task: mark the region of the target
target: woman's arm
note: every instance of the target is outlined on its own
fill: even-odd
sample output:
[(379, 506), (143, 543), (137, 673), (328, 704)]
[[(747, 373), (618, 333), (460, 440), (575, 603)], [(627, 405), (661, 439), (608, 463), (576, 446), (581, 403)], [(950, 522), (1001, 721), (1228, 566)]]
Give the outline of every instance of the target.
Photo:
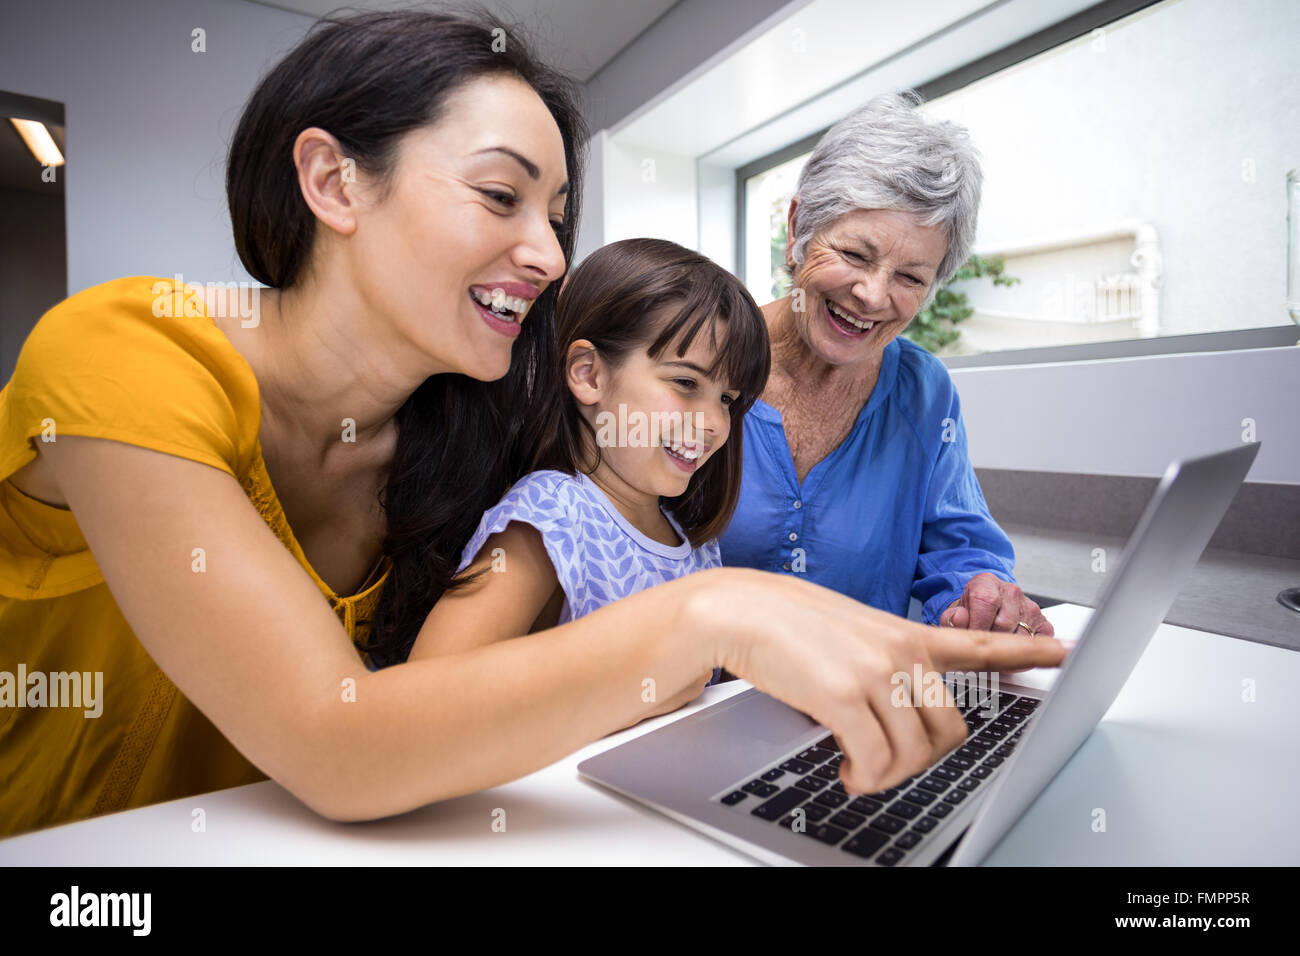
[[(539, 530), (525, 522), (511, 521), (503, 531), (489, 537), (468, 570), (489, 569), (479, 579), (440, 598), (428, 616), (407, 661), (431, 659), (527, 635), (543, 611), (551, 621), (559, 614), (551, 598), (564, 595)], [(700, 674), (696, 680), (665, 699), (656, 698), (655, 705), (615, 730), (676, 709), (698, 697), (712, 676), (711, 667)]]
[[(319, 813), (335, 820), (373, 819), (503, 783), (542, 767), (686, 694), (708, 669), (722, 665), (830, 727), (848, 755), (840, 770), (848, 790), (867, 793), (910, 776), (965, 740), (965, 723), (955, 708), (892, 706), (890, 675), (921, 663), (929, 670), (1054, 665), (1065, 649), (1052, 639), (923, 628), (794, 578), (738, 569), (712, 569), (654, 587), (552, 630), (459, 653), (368, 672), (318, 589), (266, 525), (232, 476), (205, 465), (109, 440), (63, 436), (41, 449), (129, 625), (158, 665), (248, 759)], [(645, 678), (654, 679), (659, 703), (642, 700)], [(194, 548), (206, 552), (206, 571), (195, 573)]]
[(486, 571), (478, 579), (441, 597), (430, 612), (408, 657), (408, 661), (431, 658), (483, 646), (527, 634), (560, 585), (539, 530), (523, 522), (511, 521), (503, 531), (489, 536), (466, 572)]

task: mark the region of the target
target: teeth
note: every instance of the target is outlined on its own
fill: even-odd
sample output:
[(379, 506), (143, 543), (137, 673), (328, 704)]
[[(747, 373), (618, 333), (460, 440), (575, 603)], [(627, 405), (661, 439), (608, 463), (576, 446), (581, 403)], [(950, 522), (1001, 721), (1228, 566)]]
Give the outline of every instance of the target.
[(503, 290), (498, 288), (490, 291), (483, 289), (471, 290), (471, 294), (483, 305), (489, 307), (495, 312), (499, 313), (512, 312), (519, 316), (528, 309), (528, 301), (520, 297), (506, 295)]
[(828, 299), (827, 304), (830, 311), (846, 322), (862, 330), (868, 330), (872, 328), (875, 322), (871, 321), (861, 321), (849, 315)]
[(701, 457), (702, 451), (698, 450), (687, 450), (684, 446), (670, 443), (667, 447), (674, 454), (688, 461), (693, 461)]

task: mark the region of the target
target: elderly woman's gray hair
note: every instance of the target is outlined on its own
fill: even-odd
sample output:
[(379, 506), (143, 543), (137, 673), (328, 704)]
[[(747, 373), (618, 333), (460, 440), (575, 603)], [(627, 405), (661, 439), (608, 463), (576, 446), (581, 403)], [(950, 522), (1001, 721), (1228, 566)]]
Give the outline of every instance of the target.
[(948, 237), (948, 248), (930, 288), (926, 305), (968, 258), (974, 242), (982, 181), (978, 154), (965, 128), (949, 121), (929, 121), (916, 109), (922, 98), (912, 91), (879, 95), (837, 123), (822, 137), (801, 173), (796, 190), (799, 201), (796, 212), (792, 254), (796, 266), (802, 264), (807, 242), (819, 231), (843, 215), (859, 209), (887, 209), (913, 212), (927, 225), (943, 225)]

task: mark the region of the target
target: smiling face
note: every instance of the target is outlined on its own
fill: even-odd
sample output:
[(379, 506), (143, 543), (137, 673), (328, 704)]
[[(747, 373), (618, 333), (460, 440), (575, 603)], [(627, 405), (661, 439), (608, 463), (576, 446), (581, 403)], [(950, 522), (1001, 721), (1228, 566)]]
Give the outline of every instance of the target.
[(439, 121), (403, 136), (391, 190), (386, 197), (360, 204), (351, 269), (372, 313), (386, 318), (406, 346), (427, 359), (428, 372), (454, 371), (482, 380), (499, 379), (509, 370), (512, 345), (535, 299), (564, 272), (565, 260), (555, 229), (565, 224), (567, 182), (565, 145), (558, 127), (536, 91), (511, 75), (477, 78), (448, 97)]
[[(804, 290), (804, 310), (793, 312), (796, 329), (808, 349), (829, 365), (846, 365), (866, 362), (879, 363), (884, 348), (906, 328), (924, 301), (946, 251), (947, 239), (943, 226), (924, 226), (914, 214), (897, 210), (859, 209), (844, 215), (810, 238), (805, 248), (804, 260), (795, 273), (795, 286)], [(792, 220), (798, 203), (791, 208)]]
[[(693, 475), (722, 448), (731, 431), (731, 404), (739, 399), (739, 391), (707, 375), (715, 355), (707, 325), (701, 329), (684, 355), (677, 355), (679, 343), (674, 341), (655, 359), (643, 349), (634, 350), (616, 369), (591, 352), (590, 340), (578, 340), (569, 347), (568, 386), (601, 442), (601, 463), (592, 479), (616, 500), (658, 503), (659, 497), (674, 498), (685, 493)], [(626, 420), (626, 439), (620, 443), (618, 421)], [(638, 420), (645, 426), (639, 435), (636, 430)]]

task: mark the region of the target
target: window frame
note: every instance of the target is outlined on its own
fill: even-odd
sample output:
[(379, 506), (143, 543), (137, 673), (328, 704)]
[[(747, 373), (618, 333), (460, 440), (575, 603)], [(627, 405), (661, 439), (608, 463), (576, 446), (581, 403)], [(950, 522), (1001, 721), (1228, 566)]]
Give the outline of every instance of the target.
[[(939, 357), (950, 368), (992, 367), (1055, 362), (1068, 362), (1194, 352), (1242, 350), (1300, 345), (1300, 325), (1290, 324), (1176, 335), (998, 351), (974, 355)], [(1104, 0), (1046, 28), (914, 87), (926, 103), (1131, 15), (1165, 0)], [(746, 180), (812, 150), (830, 127), (826, 127), (735, 169), (735, 239), (737, 275), (747, 282), (745, 246), (747, 225)]]

